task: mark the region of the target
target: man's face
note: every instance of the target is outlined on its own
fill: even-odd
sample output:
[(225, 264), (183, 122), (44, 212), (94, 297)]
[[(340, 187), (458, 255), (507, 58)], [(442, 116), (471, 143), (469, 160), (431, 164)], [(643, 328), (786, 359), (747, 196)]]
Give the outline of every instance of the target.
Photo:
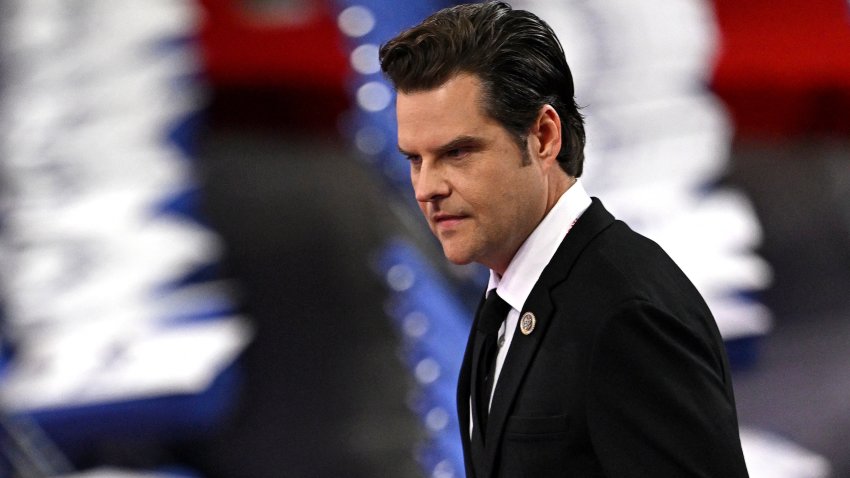
[(547, 206), (545, 173), (538, 158), (529, 152), (530, 163), (523, 164), (524, 155), (516, 141), (499, 123), (484, 114), (480, 102), (480, 82), (475, 76), (460, 74), (434, 90), (398, 94), (397, 109), (399, 149), (409, 158), (412, 183), (418, 203), (433, 232), (441, 242), (445, 255), (451, 262), (459, 264), (479, 262), (502, 274), (518, 249), (544, 216)]

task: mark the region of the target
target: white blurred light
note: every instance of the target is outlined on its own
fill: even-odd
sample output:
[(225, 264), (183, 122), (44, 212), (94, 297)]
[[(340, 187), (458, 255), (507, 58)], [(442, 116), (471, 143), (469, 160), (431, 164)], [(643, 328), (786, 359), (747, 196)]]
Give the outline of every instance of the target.
[(367, 126), (358, 130), (355, 136), (355, 145), (360, 151), (368, 155), (376, 155), (380, 153), (385, 149), (387, 141), (386, 136), (381, 129), (371, 126)]
[(425, 427), (432, 432), (438, 432), (444, 430), (449, 423), (449, 415), (447, 411), (440, 407), (430, 409), (425, 416)]
[(745, 459), (751, 478), (827, 478), (833, 475), (830, 463), (823, 456), (819, 455), (775, 434), (747, 427), (741, 427), (740, 432), (741, 443)]
[[(207, 228), (175, 214), (159, 214), (163, 204), (194, 185), (193, 166), (170, 138), (175, 126), (202, 109), (202, 94), (196, 82), (185, 80), (198, 72), (199, 62), (194, 44), (173, 41), (193, 32), (201, 9), (192, 2), (169, 0), (145, 2), (84, 2), (84, 8), (51, 1), (13, 0), (0, 19), (4, 88), (0, 95), (0, 141), (4, 176), (14, 187), (1, 203), (4, 226), (0, 232), (0, 276), (3, 292), (4, 323), (18, 350), (0, 388), (0, 408), (26, 410), (108, 402), (177, 393), (194, 394), (204, 390), (245, 345), (249, 334), (239, 317), (221, 317), (197, 325), (173, 324), (171, 319), (226, 310), (229, 300), (225, 286), (193, 289), (169, 287), (198, 267), (218, 261), (218, 237)], [(174, 357), (197, 345), (201, 351), (178, 360)], [(168, 296), (152, 293), (168, 289)]]
[(430, 410), (425, 417), (425, 424), (429, 431), (434, 432), (438, 432), (446, 428), (449, 422), (449, 416), (445, 409), (437, 407)]
[(342, 11), (338, 17), (338, 25), (341, 31), (350, 37), (360, 37), (367, 34), (374, 28), (376, 21), (374, 16), (370, 10), (362, 6), (352, 6)]
[(389, 269), (386, 275), (386, 279), (388, 284), (393, 290), (401, 292), (410, 288), (415, 281), (415, 275), (411, 269), (407, 266), (402, 264), (398, 264)]
[(415, 366), (414, 373), (417, 380), (420, 384), (425, 385), (432, 383), (438, 379), (441, 372), (439, 364), (433, 358), (427, 358), (422, 360)]
[(379, 52), (378, 46), (374, 44), (363, 44), (354, 49), (350, 56), (350, 63), (356, 72), (366, 75), (376, 73), (380, 71)]
[(454, 478), (457, 476), (455, 472), (454, 467), (448, 460), (442, 460), (435, 466), (431, 474), (431, 478)]
[(418, 339), (426, 334), (430, 327), (430, 323), (428, 317), (421, 312), (415, 311), (404, 317), (403, 326), (404, 333), (409, 337)]
[(376, 81), (365, 83), (357, 90), (357, 104), (363, 109), (370, 112), (377, 112), (382, 110), (389, 106), (391, 99), (391, 93), (389, 88), (385, 85)]

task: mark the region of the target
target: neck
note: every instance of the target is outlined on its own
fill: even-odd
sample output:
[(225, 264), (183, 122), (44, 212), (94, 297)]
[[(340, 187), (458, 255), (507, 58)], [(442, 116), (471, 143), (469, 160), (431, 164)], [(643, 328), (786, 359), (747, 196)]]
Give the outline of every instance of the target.
[(557, 174), (552, 180), (547, 197), (545, 210), (543, 217), (547, 215), (565, 192), (571, 188), (577, 181), (576, 177), (565, 175), (567, 174)]

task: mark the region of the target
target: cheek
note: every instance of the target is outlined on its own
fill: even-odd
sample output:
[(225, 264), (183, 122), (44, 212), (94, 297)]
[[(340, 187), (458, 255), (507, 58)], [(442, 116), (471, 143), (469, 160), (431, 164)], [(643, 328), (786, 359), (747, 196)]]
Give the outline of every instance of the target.
[(473, 181), (469, 182), (464, 189), (464, 199), (476, 209), (480, 212), (490, 215), (494, 214), (498, 214), (507, 208), (511, 208), (515, 200), (515, 195), (512, 188), (515, 187), (512, 181), (508, 180), (509, 176), (496, 174), (482, 174)]
[(515, 177), (511, 180), (498, 179), (483, 193), (487, 194), (488, 208), (490, 219), (495, 227), (502, 229), (520, 229), (532, 216), (536, 216), (539, 208), (535, 203), (535, 199), (541, 195), (536, 192), (535, 184), (525, 181), (520, 177)]

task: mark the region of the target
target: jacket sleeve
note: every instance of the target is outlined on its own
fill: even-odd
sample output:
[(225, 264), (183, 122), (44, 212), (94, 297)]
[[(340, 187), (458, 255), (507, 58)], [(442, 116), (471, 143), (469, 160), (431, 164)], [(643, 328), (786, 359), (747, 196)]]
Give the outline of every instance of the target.
[(607, 476), (611, 478), (642, 477), (711, 477), (736, 478), (748, 476), (741, 448), (733, 395), (722, 344), (719, 339), (703, 321), (712, 319), (708, 317), (675, 317), (642, 300), (631, 300), (619, 305), (600, 327), (593, 348), (588, 395), (587, 420), (593, 446)]

